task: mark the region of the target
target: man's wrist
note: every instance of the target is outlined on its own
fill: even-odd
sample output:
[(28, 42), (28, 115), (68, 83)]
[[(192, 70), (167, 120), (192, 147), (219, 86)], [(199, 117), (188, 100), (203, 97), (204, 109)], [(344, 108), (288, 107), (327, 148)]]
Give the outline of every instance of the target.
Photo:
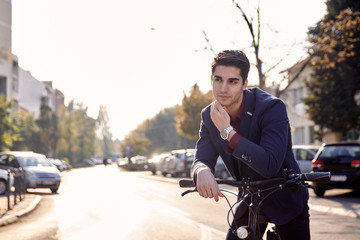
[(230, 142), (232, 138), (236, 133), (236, 132), (234, 129), (230, 131), (228, 136), (227, 140)]

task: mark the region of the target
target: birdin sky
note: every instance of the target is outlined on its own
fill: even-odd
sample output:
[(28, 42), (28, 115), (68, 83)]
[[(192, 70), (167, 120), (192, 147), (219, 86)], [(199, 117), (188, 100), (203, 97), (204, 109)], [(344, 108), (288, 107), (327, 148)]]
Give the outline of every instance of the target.
[[(197, 83), (203, 92), (210, 90), (210, 65), (214, 55), (204, 35), (204, 30), (214, 51), (218, 52), (225, 49), (242, 49), (248, 56), (251, 62), (255, 63), (249, 32), (239, 11), (234, 6), (231, 0), (140, 0), (134, 1), (112, 0), (12, 0), (12, 53), (18, 56), (20, 66), (41, 81), (53, 81), (53, 86), (64, 93), (66, 102), (74, 100), (88, 107), (88, 115), (96, 119), (100, 105), (106, 106), (110, 121), (110, 127), (114, 138), (121, 139), (146, 119), (154, 117), (160, 110), (180, 104), (184, 94), (188, 94), (192, 86)], [(287, 55), (286, 60), (268, 74), (268, 79), (277, 82), (281, 77), (278, 72), (291, 66), (306, 56), (306, 35), (308, 28), (315, 25), (327, 11), (323, 0), (275, 0), (269, 1), (261, 0), (260, 4), (261, 24), (261, 54), (265, 70)], [(250, 17), (256, 18), (254, 5), (259, 1), (250, 1), (240, 0)], [(256, 84), (258, 80), (255, 66), (251, 66), (249, 77), (249, 84)]]

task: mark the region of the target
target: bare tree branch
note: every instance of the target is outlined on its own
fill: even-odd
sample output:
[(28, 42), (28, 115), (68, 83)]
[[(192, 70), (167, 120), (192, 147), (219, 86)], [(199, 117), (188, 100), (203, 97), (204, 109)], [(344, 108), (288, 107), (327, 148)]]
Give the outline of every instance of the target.
[(304, 60), (294, 65), (295, 66), (302, 64), (298, 72), (290, 79), (290, 76), (291, 68), (285, 71), (289, 72), (288, 73), (287, 76), (286, 76), (280, 81), (282, 82), (287, 79), (288, 79), (288, 83), (286, 87), (285, 88), (281, 90), (278, 87), (277, 91), (276, 96), (280, 96), (283, 92), (285, 92), (294, 81), (298, 79), (301, 74), (308, 65), (309, 63), (313, 58), (311, 55)]
[(213, 48), (211, 42), (210, 44), (210, 39), (208, 38), (206, 33), (205, 30), (202, 30), (203, 33), (208, 46), (209, 46), (210, 51), (216, 56), (216, 53)]
[(264, 89), (265, 89), (265, 76), (262, 71), (262, 61), (259, 56), (260, 32), (260, 6), (258, 3), (257, 10), (257, 20), (258, 18), (257, 25), (257, 36), (255, 36), (254, 31), (253, 25), (253, 21), (249, 21), (248, 17), (240, 5), (234, 0), (231, 1), (234, 3), (235, 7), (239, 9), (247, 25), (250, 32), (253, 44), (253, 47), (255, 52), (256, 62), (256, 66), (258, 71), (259, 83), (259, 88)]
[(283, 57), (275, 64), (266, 71), (264, 72), (264, 76), (265, 75), (275, 68), (277, 66), (287, 58), (285, 57), (288, 57), (291, 53), (291, 49), (294, 47), (295, 43), (291, 46), (291, 47), (288, 53)]

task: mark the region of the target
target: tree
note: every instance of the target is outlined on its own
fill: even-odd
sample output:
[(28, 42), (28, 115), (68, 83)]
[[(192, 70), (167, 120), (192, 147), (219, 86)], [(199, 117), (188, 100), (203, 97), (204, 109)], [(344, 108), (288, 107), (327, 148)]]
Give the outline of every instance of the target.
[(42, 97), (41, 100), (40, 110), (40, 114), (36, 122), (41, 131), (39, 132), (40, 136), (39, 143), (38, 141), (37, 148), (37, 152), (42, 153), (50, 157), (54, 157), (55, 153), (56, 145), (58, 139), (57, 122), (57, 117), (50, 107), (48, 106), (47, 99), (46, 97)]
[(39, 144), (38, 144), (40, 137), (40, 131), (39, 127), (36, 122), (33, 114), (27, 113), (21, 113), (20, 111), (13, 114), (13, 119), (15, 124), (19, 130), (19, 135), (20, 133), (21, 138), (16, 141), (14, 141), (14, 143), (11, 149), (14, 150), (32, 151), (36, 151), (37, 148)]
[(56, 157), (64, 159), (69, 159), (70, 164), (75, 167), (86, 165), (85, 160), (94, 155), (95, 151), (96, 133), (96, 121), (92, 118), (87, 115), (87, 108), (80, 103), (75, 103), (73, 100), (69, 102), (68, 107), (60, 109), (59, 113), (58, 122), (58, 127), (60, 136), (56, 146)]
[(151, 143), (149, 139), (145, 137), (143, 133), (140, 133), (135, 130), (134, 130), (127, 136), (126, 136), (121, 145), (123, 154), (124, 153), (126, 153), (126, 148), (130, 148), (130, 158), (134, 156), (139, 155), (146, 156), (148, 153), (148, 147)]
[(12, 108), (12, 104), (11, 102), (7, 102), (4, 95), (0, 94), (0, 151), (9, 150), (12, 146), (14, 141), (17, 141), (21, 139), (18, 130), (17, 126), (14, 124), (10, 114), (11, 106)]
[[(311, 79), (307, 84), (309, 91), (309, 96), (303, 100), (308, 107), (307, 112), (312, 120), (320, 127), (320, 133), (329, 130), (335, 132), (340, 132), (343, 136), (352, 129), (359, 129), (360, 123), (360, 107), (356, 103), (356, 94), (360, 89), (360, 20), (359, 3), (355, 4), (355, 1), (350, 1), (328, 0), (327, 4), (329, 12), (315, 27), (310, 29), (309, 34), (309, 39), (312, 44), (310, 51), (313, 57), (312, 63), (314, 71)], [(335, 11), (340, 11), (337, 15)]]
[(105, 106), (100, 106), (100, 107), (97, 119), (97, 123), (99, 134), (99, 135), (101, 142), (103, 156), (104, 156), (108, 157), (112, 155), (113, 149), (112, 135), (110, 131), (109, 123), (109, 119), (106, 108)]
[(176, 124), (175, 125), (177, 130), (180, 135), (185, 136), (190, 139), (198, 139), (198, 134), (201, 118), (201, 111), (206, 105), (210, 104), (213, 100), (213, 96), (211, 91), (205, 94), (201, 92), (197, 84), (195, 84), (192, 89), (188, 97), (184, 92), (184, 97), (182, 101), (182, 105), (177, 107), (175, 111), (175, 120)]

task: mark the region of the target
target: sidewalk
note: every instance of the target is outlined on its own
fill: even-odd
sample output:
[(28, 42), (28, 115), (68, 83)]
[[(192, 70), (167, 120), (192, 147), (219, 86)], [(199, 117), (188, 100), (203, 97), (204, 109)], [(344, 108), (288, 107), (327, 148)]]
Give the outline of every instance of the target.
[[(34, 210), (39, 203), (41, 199), (41, 196), (33, 194), (25, 194), (25, 198), (21, 201), (17, 202), (18, 203), (14, 206), (13, 206), (11, 210), (7, 211), (1, 218), (0, 216), (0, 227), (10, 224), (17, 221), (20, 217), (24, 216)], [(7, 208), (7, 197), (3, 196), (0, 196), (0, 214), (4, 213)]]

